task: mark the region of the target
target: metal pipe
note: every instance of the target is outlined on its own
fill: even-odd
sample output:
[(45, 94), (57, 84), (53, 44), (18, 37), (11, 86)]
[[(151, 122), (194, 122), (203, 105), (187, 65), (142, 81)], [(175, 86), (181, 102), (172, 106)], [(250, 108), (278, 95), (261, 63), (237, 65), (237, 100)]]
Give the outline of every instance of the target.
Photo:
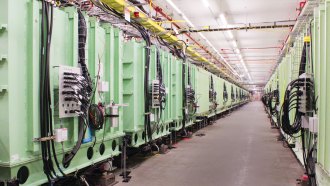
[[(282, 47), (278, 46), (279, 47), (273, 46), (275, 47), (253, 47), (243, 48), (239, 48), (239, 50), (259, 50), (274, 49), (279, 49)], [(220, 50), (228, 50), (232, 51), (234, 49), (223, 48), (223, 49)]]
[(207, 32), (221, 32), (235, 30), (255, 30), (268, 29), (285, 28), (291, 28), (295, 25), (293, 24), (279, 25), (273, 24), (275, 25), (271, 25), (255, 26), (250, 26), (246, 27), (242, 26), (243, 27), (238, 27), (220, 28), (212, 28), (194, 29), (190, 28), (183, 30), (179, 31), (180, 34), (185, 33), (190, 33)]

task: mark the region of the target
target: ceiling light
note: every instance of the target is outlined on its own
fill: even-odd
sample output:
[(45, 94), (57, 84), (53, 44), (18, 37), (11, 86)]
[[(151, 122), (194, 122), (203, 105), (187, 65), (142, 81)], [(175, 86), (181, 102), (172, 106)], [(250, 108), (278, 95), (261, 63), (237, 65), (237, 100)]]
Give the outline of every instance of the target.
[(242, 60), (240, 61), (244, 63), (243, 59), (241, 54), (237, 55), (239, 56), (239, 59)]
[(183, 19), (192, 27), (195, 27), (191, 21), (183, 14), (182, 15)]
[[(212, 44), (203, 34), (199, 32), (198, 34), (205, 40), (207, 41), (207, 42), (215, 51), (225, 63), (236, 76), (240, 76), (238, 74), (227, 61)], [(166, 0), (166, 2), (170, 4), (175, 11), (180, 14), (183, 18), (191, 27), (196, 27), (193, 24), (184, 14), (173, 2), (172, 0)], [(209, 4), (207, 0), (202, 0), (205, 6), (209, 7)], [(226, 19), (225, 22), (227, 25)]]
[(197, 33), (204, 39), (206, 40), (206, 38), (201, 32)]
[(205, 7), (209, 7), (210, 6), (208, 1), (206, 0), (202, 0), (203, 3)]
[(238, 54), (240, 54), (240, 50), (239, 49), (235, 49), (235, 53)]
[(179, 8), (171, 1), (173, 0), (166, 0), (179, 14), (183, 14)]
[(227, 32), (229, 39), (234, 39), (234, 35), (233, 35), (232, 31), (229, 31)]
[(249, 73), (248, 72), (248, 76), (252, 84), (253, 83), (254, 83), (252, 80), (252, 79)]
[(193, 24), (184, 14), (173, 2), (172, 0), (166, 0), (167, 2), (168, 3), (172, 6), (173, 10), (174, 8), (176, 12), (177, 11), (189, 25), (189, 26), (194, 27), (195, 27)]
[(222, 14), (219, 16), (221, 21), (224, 26), (228, 26), (228, 23), (224, 14)]
[(235, 40), (233, 41), (232, 42), (233, 48), (236, 48), (234, 49), (238, 48), (237, 43)]
[(214, 50), (215, 48), (215, 46), (214, 48), (210, 41), (206, 39), (207, 44), (209, 44)]

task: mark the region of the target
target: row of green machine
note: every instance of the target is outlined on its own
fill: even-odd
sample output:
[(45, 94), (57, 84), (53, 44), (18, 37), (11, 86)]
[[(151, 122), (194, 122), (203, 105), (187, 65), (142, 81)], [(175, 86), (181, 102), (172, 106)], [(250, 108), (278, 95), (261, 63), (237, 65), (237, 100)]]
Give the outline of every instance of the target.
[(46, 1), (29, 0), (24, 2), (16, 0), (0, 0), (0, 7), (0, 175), (0, 185), (40, 185), (44, 184), (55, 185), (65, 178), (85, 180), (80, 175), (80, 170), (98, 163), (107, 161), (121, 154), (123, 149), (127, 147), (137, 148), (151, 144), (164, 138), (170, 139), (174, 133), (184, 137), (196, 123), (207, 121), (211, 118), (240, 106), (249, 101), (250, 95), (248, 91), (194, 64), (185, 56), (183, 51), (177, 50), (181, 54), (176, 54), (162, 46), (156, 45), (149, 40), (145, 30), (141, 31), (142, 38), (124, 38), (123, 32), (109, 23), (100, 21), (97, 17), (90, 16), (73, 6), (69, 6), (58, 8)]
[(325, 186), (330, 185), (330, 146), (330, 130), (329, 126), (330, 116), (329, 111), (330, 99), (329, 95), (330, 91), (329, 87), (330, 77), (330, 61), (328, 48), (330, 44), (329, 35), (327, 34), (330, 27), (330, 1), (325, 1), (314, 9), (314, 14), (306, 22), (301, 32), (295, 41), (290, 47), (267, 84), (265, 88), (265, 93), (263, 100), (267, 112), (271, 118), (271, 122), (274, 128), (279, 128), (283, 139), (296, 155), (305, 168), (305, 172), (308, 177), (308, 185), (314, 185)]

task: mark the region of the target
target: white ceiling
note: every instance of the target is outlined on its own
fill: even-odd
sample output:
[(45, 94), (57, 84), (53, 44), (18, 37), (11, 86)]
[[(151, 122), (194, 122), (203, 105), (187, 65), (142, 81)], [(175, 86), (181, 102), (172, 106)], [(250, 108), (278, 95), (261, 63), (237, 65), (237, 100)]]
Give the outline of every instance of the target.
[[(171, 0), (191, 22), (195, 27), (200, 28), (206, 26), (213, 28), (217, 28), (226, 26), (219, 17), (222, 14), (224, 14), (229, 25), (241, 26), (245, 26), (245, 24), (254, 23), (270, 22), (286, 20), (295, 20), (297, 15), (297, 8), (299, 4), (299, 0), (278, 0), (274, 1), (264, 0)], [(245, 70), (237, 55), (234, 52), (233, 42), (225, 32), (204, 32), (203, 34), (237, 72), (244, 75), (245, 80), (250, 83), (263, 84), (269, 79), (272, 71), (276, 64), (281, 47), (290, 31), (290, 28), (275, 28), (277, 29), (257, 30), (236, 30), (232, 32), (237, 43), (251, 79), (249, 79)], [(154, 0), (155, 3), (163, 8), (166, 12), (171, 14), (177, 20), (185, 19), (169, 4), (167, 0)], [(199, 38), (200, 42), (206, 45), (210, 45), (198, 34), (192, 34), (195, 38)], [(184, 27), (188, 26), (187, 22), (179, 24)], [(210, 5), (207, 7), (203, 1), (207, 1)], [(209, 46), (210, 51), (214, 50)]]

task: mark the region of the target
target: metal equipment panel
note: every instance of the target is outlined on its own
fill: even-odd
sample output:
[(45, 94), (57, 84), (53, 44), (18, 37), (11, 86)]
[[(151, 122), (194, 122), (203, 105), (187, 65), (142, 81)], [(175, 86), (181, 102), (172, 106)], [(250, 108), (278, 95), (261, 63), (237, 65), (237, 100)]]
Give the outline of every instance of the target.
[[(39, 66), (40, 46), (41, 2), (37, 1), (31, 1), (24, 3), (13, 0), (9, 1), (5, 0), (0, 2), (0, 14), (5, 14), (0, 16), (0, 46), (1, 50), (0, 69), (1, 76), (0, 81), (0, 111), (1, 109), (0, 121), (2, 128), (0, 132), (0, 147), (3, 151), (0, 154), (0, 180), (8, 180), (17, 176), (17, 172), (21, 167), (26, 166), (29, 170), (30, 174), (24, 185), (39, 185), (48, 181), (44, 174), (39, 141), (40, 134), (39, 111)], [(55, 151), (59, 161), (62, 160), (63, 154), (71, 151), (78, 139), (78, 121), (77, 117), (64, 118), (59, 119), (59, 104), (58, 100), (59, 88), (59, 66), (63, 66), (78, 67), (78, 17), (76, 8), (66, 8), (61, 10), (54, 8), (54, 23), (50, 56), (50, 92), (53, 113), (52, 118), (54, 130), (61, 128), (67, 131), (67, 140), (63, 144), (55, 142)], [(107, 125), (105, 139), (104, 138), (105, 151), (103, 155), (94, 149), (94, 155), (88, 159), (87, 154), (87, 150), (92, 144), (83, 144), (68, 168), (64, 168), (60, 164), (65, 173), (70, 173), (119, 154), (119, 139), (123, 134), (120, 123), (116, 130)], [(99, 27), (97, 32), (102, 42), (97, 51), (114, 50), (114, 34), (112, 28), (106, 33), (103, 28)], [(108, 80), (104, 76), (104, 80), (108, 81), (112, 75), (109, 71), (110, 65), (114, 60), (109, 60), (106, 58), (101, 58), (104, 65), (104, 73), (109, 74)], [(97, 135), (98, 142), (96, 147), (98, 150), (100, 143), (102, 130), (100, 130)], [(106, 102), (110, 101), (113, 95), (109, 93), (103, 100)], [(120, 87), (115, 87), (114, 83), (110, 83), (108, 89), (120, 89)]]

